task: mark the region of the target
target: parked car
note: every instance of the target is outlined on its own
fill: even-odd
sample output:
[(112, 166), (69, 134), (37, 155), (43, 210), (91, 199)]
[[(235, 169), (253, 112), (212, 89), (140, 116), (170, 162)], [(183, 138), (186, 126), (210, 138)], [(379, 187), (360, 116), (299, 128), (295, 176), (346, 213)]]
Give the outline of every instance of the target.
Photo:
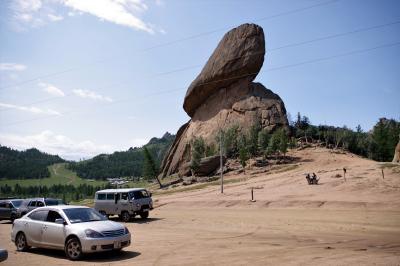
[(131, 244), (131, 235), (129, 231), (126, 227), (119, 223), (111, 221), (92, 208), (81, 206), (58, 205), (60, 206), (53, 206), (37, 208), (19, 219), (15, 220), (12, 228), (11, 239), (15, 244), (18, 251), (25, 251), (32, 246), (37, 247), (57, 249), (64, 250), (67, 257), (72, 260), (78, 260), (86, 253), (90, 253), (111, 250), (120, 250)]
[(40, 207), (49, 206), (64, 205), (63, 201), (61, 199), (45, 198), (33, 198), (29, 199), (24, 199), (17, 211), (17, 218), (24, 216), (24, 215), (33, 210)]
[(8, 256), (8, 251), (4, 249), (0, 249), (0, 262), (2, 262), (6, 260), (7, 260)]
[(17, 217), (18, 219), (17, 212), (20, 206), (23, 201), (22, 199), (9, 199), (5, 200), (0, 200), (0, 220), (9, 220), (13, 222)]
[(140, 188), (130, 188), (126, 189), (111, 189), (101, 190), (96, 192), (94, 201), (95, 203), (94, 208), (102, 214), (107, 216), (110, 215), (118, 215), (124, 222), (128, 222), (132, 218), (139, 214), (142, 219), (148, 218), (149, 214), (149, 211), (153, 209), (153, 204), (150, 191), (149, 193), (146, 189)]

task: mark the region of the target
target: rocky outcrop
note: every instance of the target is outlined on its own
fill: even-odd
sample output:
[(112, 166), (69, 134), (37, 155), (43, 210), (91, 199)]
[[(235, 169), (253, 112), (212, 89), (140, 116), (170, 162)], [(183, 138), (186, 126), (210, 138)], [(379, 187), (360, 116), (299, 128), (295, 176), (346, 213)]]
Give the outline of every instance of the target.
[(261, 68), (264, 60), (265, 46), (263, 28), (254, 24), (243, 24), (227, 33), (220, 42), (201, 72), (188, 88), (184, 101), (183, 108), (191, 118), (199, 106), (212, 94), (221, 88), (225, 88), (237, 81), (244, 79), (250, 81), (254, 80)]
[(288, 127), (288, 123), (284, 104), (280, 97), (259, 83), (252, 82), (260, 70), (264, 60), (265, 47), (263, 29), (253, 24), (245, 24), (228, 32), (223, 38), (199, 75), (188, 88), (183, 105), (184, 109), (192, 119), (179, 129), (174, 142), (161, 165), (161, 177), (177, 173), (182, 176), (186, 174), (187, 164), (190, 160), (190, 141), (196, 137), (202, 137), (207, 144), (215, 143), (217, 134), (223, 129), (237, 126), (241, 132), (246, 133), (252, 125), (259, 124), (263, 129), (271, 132), (277, 128)]
[[(212, 174), (216, 172), (220, 166), (220, 156), (218, 155), (214, 155), (216, 156), (212, 156), (206, 157), (201, 159), (198, 168), (194, 173), (196, 176), (207, 176)], [(191, 174), (190, 166), (190, 162), (185, 162), (179, 170), (179, 175), (182, 176), (190, 176)], [(222, 160), (223, 158), (223, 163), (225, 163), (226, 159), (223, 155)]]

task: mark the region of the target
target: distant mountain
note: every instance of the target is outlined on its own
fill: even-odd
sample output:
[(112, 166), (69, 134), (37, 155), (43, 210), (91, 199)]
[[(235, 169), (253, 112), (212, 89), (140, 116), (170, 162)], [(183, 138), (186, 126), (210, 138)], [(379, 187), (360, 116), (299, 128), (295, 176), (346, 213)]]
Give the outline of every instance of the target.
[(143, 153), (144, 146), (145, 148), (146, 146), (159, 166), (165, 154), (176, 136), (167, 132), (160, 138), (153, 138), (145, 145), (139, 148), (137, 147), (128, 149), (127, 151), (115, 152), (111, 154), (101, 154), (96, 156), (91, 159), (78, 162), (71, 162), (68, 167), (77, 173), (81, 178), (102, 179), (129, 176), (142, 176), (143, 160), (144, 160)]
[(0, 146), (0, 178), (5, 178), (14, 179), (21, 178), (25, 179), (38, 178), (42, 178), (49, 177), (50, 173), (47, 167), (55, 163), (66, 162), (57, 155), (52, 155), (42, 152), (37, 149), (33, 148), (23, 151), (15, 150), (4, 146)]

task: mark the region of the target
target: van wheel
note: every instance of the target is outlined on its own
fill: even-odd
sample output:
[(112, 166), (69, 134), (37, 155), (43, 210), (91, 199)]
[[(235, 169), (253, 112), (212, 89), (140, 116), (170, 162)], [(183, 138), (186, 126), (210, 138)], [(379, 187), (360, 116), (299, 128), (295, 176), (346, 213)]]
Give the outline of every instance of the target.
[(123, 222), (129, 222), (131, 218), (130, 214), (126, 211), (122, 212), (120, 216)]
[(140, 212), (140, 216), (143, 220), (144, 219), (148, 218), (149, 214), (149, 211), (145, 211), (147, 212)]
[(17, 251), (22, 251), (22, 252), (27, 250), (31, 247), (29, 246), (28, 246), (25, 234), (21, 232), (19, 233), (18, 233), (15, 240), (15, 244), (17, 248)]

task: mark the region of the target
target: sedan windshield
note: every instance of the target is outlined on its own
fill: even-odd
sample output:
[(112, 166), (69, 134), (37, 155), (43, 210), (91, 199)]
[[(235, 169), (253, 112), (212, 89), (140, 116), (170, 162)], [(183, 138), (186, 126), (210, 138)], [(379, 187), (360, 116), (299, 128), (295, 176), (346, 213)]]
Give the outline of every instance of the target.
[(78, 223), (96, 221), (103, 221), (108, 219), (102, 215), (95, 210), (91, 208), (71, 208), (69, 209), (64, 209), (64, 212), (72, 224), (73, 223)]
[(17, 208), (21, 206), (22, 200), (13, 200), (11, 201), (14, 207)]

